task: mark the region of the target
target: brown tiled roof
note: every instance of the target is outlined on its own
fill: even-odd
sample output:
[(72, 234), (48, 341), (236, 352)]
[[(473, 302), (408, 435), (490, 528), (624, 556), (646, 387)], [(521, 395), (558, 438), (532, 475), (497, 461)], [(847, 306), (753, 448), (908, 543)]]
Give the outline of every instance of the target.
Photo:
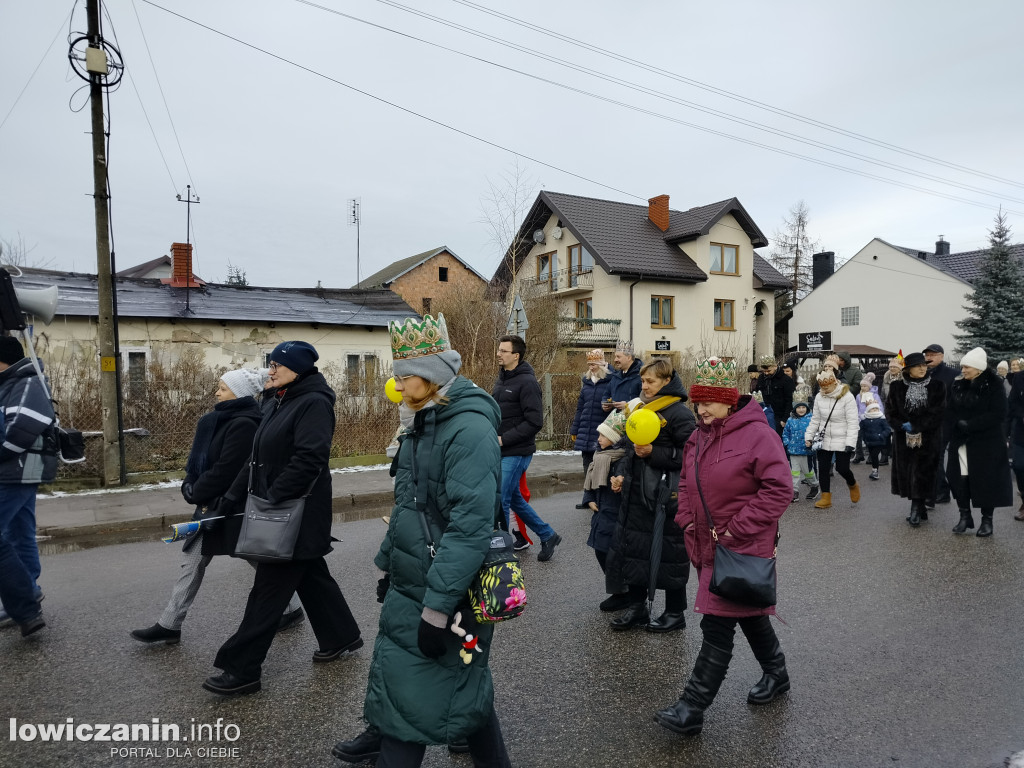
[(762, 283), (762, 288), (779, 289), (791, 289), (791, 282), (775, 268), (772, 264), (755, 252), (753, 256), (753, 270), (755, 275)]
[(441, 246), (407, 258), (396, 261), (356, 284), (353, 288), (360, 289), (372, 289), (386, 287), (399, 277), (435, 256), (445, 252), (449, 254), (486, 283), (485, 278), (452, 251), (445, 246)]
[[(732, 213), (757, 248), (768, 242), (735, 198), (684, 211), (670, 210), (669, 230), (663, 233), (649, 220), (647, 206), (578, 196), (561, 193), (542, 191), (524, 220), (517, 237), (518, 247), (515, 257), (516, 268), (534, 245), (529, 233), (544, 224), (551, 214), (556, 215), (593, 256), (596, 261), (608, 274), (695, 283), (707, 280), (707, 276), (678, 244), (705, 235), (725, 214)], [(785, 279), (770, 265), (755, 254), (755, 274), (768, 287), (785, 287)], [(508, 258), (503, 259), (491, 283), (508, 282)]]

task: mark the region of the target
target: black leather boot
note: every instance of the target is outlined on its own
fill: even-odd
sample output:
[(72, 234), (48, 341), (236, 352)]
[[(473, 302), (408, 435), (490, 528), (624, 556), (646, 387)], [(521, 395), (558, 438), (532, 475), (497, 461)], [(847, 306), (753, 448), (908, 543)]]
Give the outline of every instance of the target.
[(785, 662), (785, 658), (777, 638), (772, 631), (774, 640), (771, 644), (758, 648), (752, 641), (751, 646), (762, 668), (764, 674), (748, 693), (747, 703), (758, 705), (768, 704), (780, 695), (789, 691), (791, 686)]
[(919, 499), (913, 499), (912, 503), (910, 516), (907, 519), (909, 523), (912, 527), (919, 527), (921, 520), (921, 514), (924, 509), (924, 501)]
[(674, 704), (655, 713), (654, 720), (665, 728), (684, 735), (696, 735), (702, 730), (704, 710), (712, 703), (726, 675), (732, 652), (721, 649), (704, 642), (696, 660), (694, 668), (679, 700)]
[(610, 625), (613, 630), (620, 631), (627, 630), (633, 627), (647, 625), (650, 620), (650, 615), (646, 602), (632, 604), (624, 611), (622, 615), (611, 621)]
[(977, 537), (990, 537), (993, 533), (993, 527), (992, 523), (993, 519), (993, 509), (984, 510), (983, 508), (981, 515), (981, 522), (976, 534)]
[(342, 761), (352, 763), (359, 763), (374, 760), (379, 756), (381, 747), (381, 733), (375, 726), (371, 725), (369, 727), (353, 739), (337, 742), (332, 749), (332, 755)]
[(959, 510), (960, 514), (960, 520), (952, 529), (953, 532), (959, 534), (965, 533), (969, 529), (973, 529), (975, 526), (970, 508), (966, 508), (961, 507)]

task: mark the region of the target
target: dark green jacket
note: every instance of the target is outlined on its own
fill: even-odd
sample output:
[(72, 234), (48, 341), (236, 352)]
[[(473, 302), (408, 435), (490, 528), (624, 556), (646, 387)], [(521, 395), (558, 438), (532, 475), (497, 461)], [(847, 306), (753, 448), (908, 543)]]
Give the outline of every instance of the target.
[[(396, 460), (395, 501), (387, 534), (375, 559), (376, 566), (390, 574), (390, 587), (382, 607), (364, 708), (364, 717), (385, 735), (408, 742), (443, 745), (481, 729), (493, 706), (493, 690), (488, 661), (493, 625), (476, 625), (465, 595), (488, 550), (500, 493), (500, 450), (496, 438), (501, 412), (491, 396), (465, 378), (458, 377), (447, 393), (448, 403), (418, 411), (412, 430), (404, 437)], [(471, 661), (466, 664), (460, 656), (463, 640), (452, 631), (448, 650), (440, 659), (425, 658), (418, 649), (417, 637), (423, 606), (451, 616), (461, 610), (461, 626), (477, 638), (482, 652), (470, 651)], [(431, 559), (416, 503), (412, 465), (414, 450), (418, 472), (427, 474), (429, 504), (437, 513), (430, 517), (437, 555)]]

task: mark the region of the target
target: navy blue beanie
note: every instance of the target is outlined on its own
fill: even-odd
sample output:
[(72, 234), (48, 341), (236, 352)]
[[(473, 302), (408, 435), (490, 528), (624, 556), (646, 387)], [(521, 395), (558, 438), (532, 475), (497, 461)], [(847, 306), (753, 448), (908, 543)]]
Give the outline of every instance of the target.
[(306, 374), (314, 368), (319, 356), (314, 347), (309, 343), (302, 341), (286, 341), (278, 345), (270, 355), (270, 361), (284, 366), (300, 375)]

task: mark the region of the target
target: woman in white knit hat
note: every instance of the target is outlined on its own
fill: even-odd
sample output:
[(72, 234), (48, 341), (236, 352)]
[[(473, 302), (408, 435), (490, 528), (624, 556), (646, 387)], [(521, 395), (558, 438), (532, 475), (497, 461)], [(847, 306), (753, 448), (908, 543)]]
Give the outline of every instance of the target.
[[(217, 401), (214, 410), (200, 418), (186, 466), (186, 476), (180, 488), (185, 501), (196, 506), (195, 519), (199, 519), (218, 503), (249, 457), (255, 432), (262, 415), (255, 398), (261, 394), (267, 380), (267, 369), (240, 369), (223, 373), (214, 395)], [(173, 586), (170, 600), (155, 625), (132, 631), (131, 636), (141, 642), (174, 644), (180, 641), (181, 627), (202, 583), (205, 571), (215, 554), (232, 554), (241, 522), (239, 518), (224, 525), (208, 524), (184, 542), (180, 576)], [(303, 611), (298, 600), (294, 595), (281, 621), (281, 628), (294, 625), (303, 619)]]
[(949, 443), (946, 472), (952, 493), (959, 507), (960, 519), (953, 531), (961, 534), (974, 527), (971, 505), (981, 508), (981, 522), (976, 535), (981, 538), (991, 536), (993, 531), (992, 521), (994, 508), (1012, 505), (1013, 497), (1004, 426), (1007, 414), (1007, 400), (1001, 379), (988, 365), (987, 355), (982, 348), (976, 346), (961, 358), (961, 374), (954, 380), (947, 399), (947, 417), (952, 426), (952, 436)]

